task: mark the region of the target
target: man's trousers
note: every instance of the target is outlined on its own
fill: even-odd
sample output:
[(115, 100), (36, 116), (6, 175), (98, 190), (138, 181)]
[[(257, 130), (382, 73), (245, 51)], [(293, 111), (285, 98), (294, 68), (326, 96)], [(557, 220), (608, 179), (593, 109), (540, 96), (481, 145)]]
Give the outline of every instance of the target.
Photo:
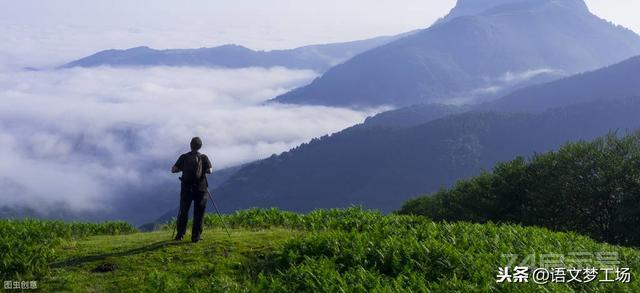
[(191, 202), (194, 202), (194, 211), (192, 231), (192, 240), (195, 241), (200, 240), (200, 236), (202, 232), (208, 192), (202, 192), (195, 188), (191, 189), (182, 189), (180, 197), (180, 209), (177, 221), (177, 238), (181, 238), (185, 235), (187, 226), (189, 209), (190, 211)]

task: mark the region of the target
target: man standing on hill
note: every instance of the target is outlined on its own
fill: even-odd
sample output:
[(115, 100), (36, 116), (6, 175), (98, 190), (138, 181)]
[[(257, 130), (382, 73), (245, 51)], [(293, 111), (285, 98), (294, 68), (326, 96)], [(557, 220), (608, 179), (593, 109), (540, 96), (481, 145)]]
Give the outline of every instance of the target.
[(207, 156), (198, 152), (202, 146), (202, 140), (198, 137), (193, 137), (190, 143), (191, 151), (180, 156), (177, 161), (171, 169), (172, 173), (182, 172), (181, 181), (180, 207), (177, 222), (177, 234), (174, 240), (181, 240), (186, 232), (188, 216), (192, 200), (194, 203), (194, 211), (192, 233), (192, 242), (198, 242), (202, 233), (203, 223), (207, 200), (208, 188), (208, 182), (205, 174), (211, 174), (213, 170), (211, 162)]

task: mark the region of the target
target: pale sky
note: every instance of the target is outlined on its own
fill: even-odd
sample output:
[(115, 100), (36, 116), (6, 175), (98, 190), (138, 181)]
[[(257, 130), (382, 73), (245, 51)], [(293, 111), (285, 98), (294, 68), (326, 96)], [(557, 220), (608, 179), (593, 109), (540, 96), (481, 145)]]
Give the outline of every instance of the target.
[[(246, 0), (239, 1), (224, 0), (202, 0), (180, 1), (158, 0), (0, 0), (0, 67), (9, 65), (20, 66), (26, 65), (41, 66), (63, 62), (104, 49), (130, 47), (144, 45), (156, 48), (182, 48), (207, 47), (229, 43), (241, 44), (254, 49), (281, 49), (311, 44), (353, 40), (383, 35), (390, 35), (420, 28), (426, 28), (438, 18), (445, 15), (455, 4), (455, 0)], [(587, 0), (589, 7), (596, 15), (640, 32), (640, 0)]]

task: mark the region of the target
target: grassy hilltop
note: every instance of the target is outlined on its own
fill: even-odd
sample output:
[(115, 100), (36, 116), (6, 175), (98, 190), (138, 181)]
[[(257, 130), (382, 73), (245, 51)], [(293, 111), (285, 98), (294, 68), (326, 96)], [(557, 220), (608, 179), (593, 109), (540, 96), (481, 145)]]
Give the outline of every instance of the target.
[[(275, 210), (246, 210), (224, 217), (231, 229), (231, 238), (221, 228), (219, 219), (214, 215), (207, 215), (203, 242), (196, 243), (170, 241), (173, 225), (168, 225), (164, 230), (150, 233), (138, 233), (121, 223), (93, 224), (67, 224), (39, 221), (0, 221), (2, 253), (2, 278), (6, 280), (38, 280), (38, 286), (45, 291), (136, 292), (142, 291), (193, 292), (247, 291), (251, 292), (314, 291), (321, 292), (420, 291), (561, 291), (587, 290), (597, 292), (625, 291), (639, 292), (640, 284), (632, 274), (632, 283), (546, 284), (496, 284), (497, 268), (509, 265), (502, 253), (518, 255), (579, 252), (617, 252), (622, 267), (630, 267), (633, 275), (640, 270), (640, 250), (604, 244), (573, 233), (556, 233), (546, 229), (508, 225), (435, 222), (419, 216), (385, 215), (356, 208), (343, 210), (319, 210), (303, 215)], [(602, 267), (593, 260), (582, 266)], [(570, 261), (565, 267), (578, 266)]]

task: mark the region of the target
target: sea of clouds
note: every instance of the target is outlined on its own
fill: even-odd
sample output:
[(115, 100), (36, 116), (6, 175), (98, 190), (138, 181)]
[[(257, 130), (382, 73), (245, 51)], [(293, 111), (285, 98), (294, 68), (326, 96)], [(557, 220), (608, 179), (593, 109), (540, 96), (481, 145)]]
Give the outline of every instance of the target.
[(157, 193), (167, 201), (166, 186), (177, 186), (176, 176), (168, 173), (179, 154), (188, 151), (189, 138), (200, 135), (204, 142), (203, 152), (211, 157), (216, 169), (234, 166), (279, 153), (317, 136), (335, 132), (362, 121), (381, 109), (363, 110), (265, 103), (265, 101), (298, 86), (304, 85), (317, 76), (316, 72), (281, 68), (214, 69), (185, 67), (117, 68), (102, 67), (36, 71), (0, 71), (0, 206), (28, 207), (47, 214), (49, 209), (62, 207), (72, 211), (99, 212), (117, 209), (134, 197), (142, 202)]

